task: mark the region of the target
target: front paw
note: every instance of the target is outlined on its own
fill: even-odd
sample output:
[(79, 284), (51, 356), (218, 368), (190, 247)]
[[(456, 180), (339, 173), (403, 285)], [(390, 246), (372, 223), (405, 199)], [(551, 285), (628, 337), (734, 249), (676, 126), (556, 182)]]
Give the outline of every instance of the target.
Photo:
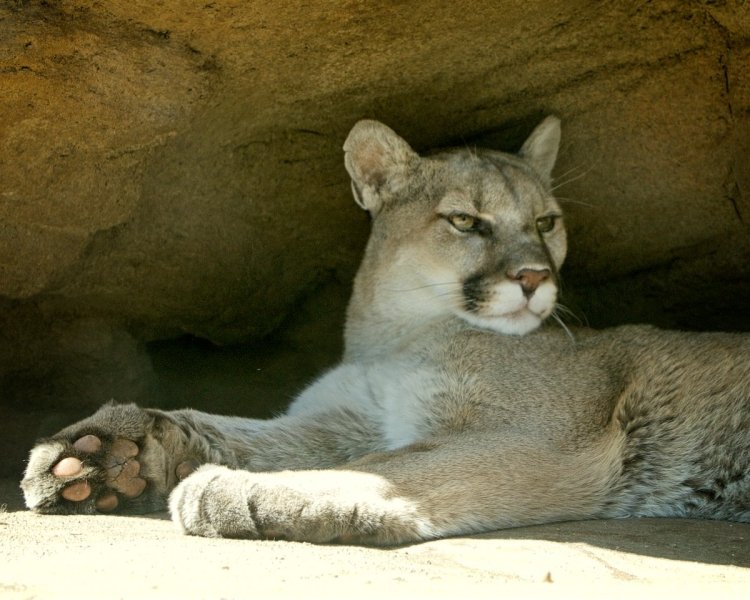
[(91, 417), (67, 428), (51, 438), (40, 442), (32, 449), (22, 485), (27, 507), (40, 513), (81, 513), (85, 514), (121, 512), (142, 513), (166, 509), (167, 491), (176, 484), (177, 474), (169, 474), (164, 450), (155, 434), (155, 415), (134, 405), (120, 405), (108, 404)]
[(169, 509), (173, 519), (184, 533), (206, 537), (248, 538), (253, 539), (268, 537), (256, 525), (248, 500), (252, 493), (252, 486), (247, 486), (246, 481), (251, 474), (216, 465), (204, 465), (176, 487), (169, 498)]
[(208, 465), (199, 469), (176, 487), (168, 500), (173, 519), (183, 532), (199, 536), (259, 539), (280, 539), (321, 543), (332, 542), (392, 544), (431, 537), (433, 531), (429, 521), (420, 515), (416, 504), (394, 494), (391, 485), (381, 477), (373, 474), (334, 470), (257, 473), (229, 469), (221, 466)]

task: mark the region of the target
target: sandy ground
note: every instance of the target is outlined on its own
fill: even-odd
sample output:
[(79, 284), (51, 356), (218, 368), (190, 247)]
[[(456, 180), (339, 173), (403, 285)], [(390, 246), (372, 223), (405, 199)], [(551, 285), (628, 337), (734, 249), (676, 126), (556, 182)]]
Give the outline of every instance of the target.
[(8, 507), (0, 516), (0, 599), (58, 598), (282, 598), (353, 598), (526, 597), (617, 598), (639, 594), (749, 598), (750, 590), (750, 524), (658, 519), (565, 523), (525, 528), (388, 549), (337, 546), (319, 546), (301, 543), (203, 539), (180, 535), (165, 515), (143, 518), (106, 516), (84, 517), (39, 516), (22, 510), (16, 482), (1, 481), (0, 502)]

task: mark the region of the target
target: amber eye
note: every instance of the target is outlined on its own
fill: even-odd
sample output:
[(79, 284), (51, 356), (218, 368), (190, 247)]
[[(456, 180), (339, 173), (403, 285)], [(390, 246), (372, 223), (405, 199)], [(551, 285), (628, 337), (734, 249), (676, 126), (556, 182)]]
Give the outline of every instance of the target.
[(536, 228), (539, 233), (547, 233), (551, 232), (554, 228), (558, 217), (553, 215), (549, 216), (541, 217), (536, 220)]
[(478, 228), (479, 220), (476, 218), (464, 213), (456, 213), (448, 216), (449, 221), (453, 227), (462, 232), (467, 232), (476, 231)]

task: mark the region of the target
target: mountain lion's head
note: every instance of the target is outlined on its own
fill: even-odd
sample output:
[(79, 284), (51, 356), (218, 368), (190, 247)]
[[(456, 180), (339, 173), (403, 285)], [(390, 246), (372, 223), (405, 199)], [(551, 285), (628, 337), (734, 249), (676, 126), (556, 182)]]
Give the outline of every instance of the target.
[(560, 127), (558, 118), (548, 117), (534, 130), (517, 155), (482, 149), (457, 149), (425, 157), (418, 156), (405, 141), (384, 124), (368, 120), (357, 122), (344, 144), (346, 167), (351, 177), (355, 200), (373, 216), (373, 231), (356, 284), (349, 319), (367, 318), (367, 310), (384, 318), (388, 313), (404, 322), (419, 321), (451, 313), (476, 326), (504, 333), (522, 335), (535, 329), (555, 309), (558, 289), (558, 271), (565, 257), (567, 245), (561, 210), (551, 191), (551, 173), (559, 147)]

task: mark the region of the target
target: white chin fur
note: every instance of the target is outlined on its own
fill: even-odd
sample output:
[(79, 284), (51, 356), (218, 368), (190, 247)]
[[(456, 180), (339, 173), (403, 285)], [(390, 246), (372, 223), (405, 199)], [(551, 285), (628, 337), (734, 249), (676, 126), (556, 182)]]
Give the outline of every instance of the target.
[(526, 309), (510, 315), (486, 317), (462, 311), (458, 316), (467, 322), (477, 327), (490, 330), (507, 335), (513, 335), (522, 336), (536, 329), (541, 325), (543, 318)]
[(475, 326), (508, 335), (524, 335), (538, 328), (546, 317), (552, 313), (555, 305), (557, 294), (557, 287), (551, 282), (546, 282), (541, 285), (527, 302), (519, 285), (508, 281), (503, 281), (494, 287), (491, 300), (477, 312), (466, 312), (461, 308), (456, 313), (464, 320)]

